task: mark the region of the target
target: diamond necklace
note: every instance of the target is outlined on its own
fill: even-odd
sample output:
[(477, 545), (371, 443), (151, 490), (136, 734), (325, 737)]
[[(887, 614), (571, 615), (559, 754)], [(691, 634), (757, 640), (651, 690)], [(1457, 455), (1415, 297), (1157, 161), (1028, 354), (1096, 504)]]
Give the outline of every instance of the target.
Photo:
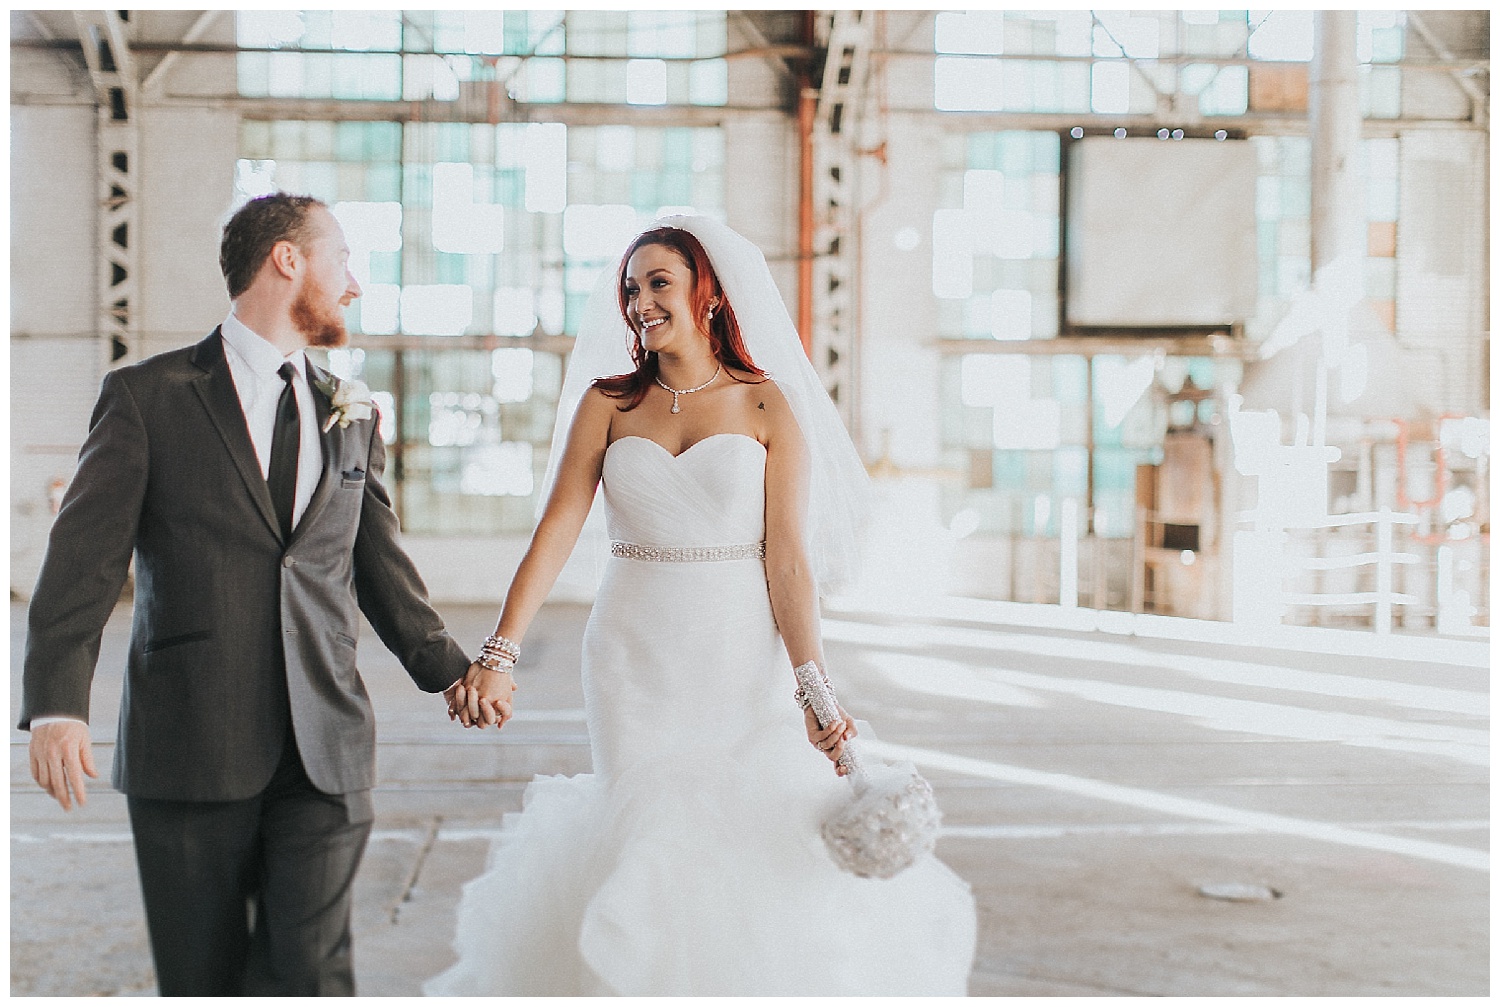
[(685, 395), (700, 391), (714, 382), (723, 370), (721, 364), (709, 379), (696, 387), (685, 389), (675, 389), (667, 385), (658, 377), (654, 378), (656, 384), (673, 395), (673, 402), (670, 412), (675, 415), (681, 412), (678, 401), (678, 396)]

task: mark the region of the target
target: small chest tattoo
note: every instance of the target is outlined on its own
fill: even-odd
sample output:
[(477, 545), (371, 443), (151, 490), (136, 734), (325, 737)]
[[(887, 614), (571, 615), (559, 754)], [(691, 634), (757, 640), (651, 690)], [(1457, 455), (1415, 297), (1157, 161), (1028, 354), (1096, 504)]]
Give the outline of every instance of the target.
[(758, 409), (763, 411), (765, 407), (763, 402), (758, 403)]

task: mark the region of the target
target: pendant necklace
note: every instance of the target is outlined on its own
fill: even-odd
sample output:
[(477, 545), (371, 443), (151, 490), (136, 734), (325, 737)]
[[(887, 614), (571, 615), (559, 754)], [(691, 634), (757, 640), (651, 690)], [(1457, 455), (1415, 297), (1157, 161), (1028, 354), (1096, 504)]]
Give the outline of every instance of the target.
[(677, 397), (700, 391), (714, 382), (722, 371), (722, 364), (709, 379), (703, 383), (695, 387), (687, 389), (675, 389), (667, 385), (658, 377), (654, 379), (659, 386), (673, 395), (673, 402), (670, 412), (675, 415), (681, 412)]

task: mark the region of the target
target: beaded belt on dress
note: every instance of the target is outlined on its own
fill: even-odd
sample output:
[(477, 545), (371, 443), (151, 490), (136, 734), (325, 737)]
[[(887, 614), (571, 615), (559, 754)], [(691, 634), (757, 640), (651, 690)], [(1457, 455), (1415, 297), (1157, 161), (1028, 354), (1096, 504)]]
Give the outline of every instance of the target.
[(661, 562), (707, 562), (765, 558), (765, 542), (731, 545), (683, 547), (649, 546), (614, 540), (611, 544), (611, 554), (616, 557), (639, 560)]

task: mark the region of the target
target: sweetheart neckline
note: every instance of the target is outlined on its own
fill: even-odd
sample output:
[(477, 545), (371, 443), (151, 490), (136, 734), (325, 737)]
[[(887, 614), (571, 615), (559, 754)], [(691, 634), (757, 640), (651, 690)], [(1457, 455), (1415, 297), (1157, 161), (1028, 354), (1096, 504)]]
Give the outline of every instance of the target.
[(730, 431), (725, 431), (711, 434), (692, 443), (678, 453), (674, 454), (667, 448), (652, 438), (640, 435), (624, 435), (609, 444), (606, 449), (606, 453), (616, 445), (627, 440), (641, 440), (653, 445), (673, 460), (679, 459), (700, 445), (715, 439), (725, 437), (737, 437), (746, 439), (760, 446), (764, 449), (764, 445), (756, 438), (748, 434)]

